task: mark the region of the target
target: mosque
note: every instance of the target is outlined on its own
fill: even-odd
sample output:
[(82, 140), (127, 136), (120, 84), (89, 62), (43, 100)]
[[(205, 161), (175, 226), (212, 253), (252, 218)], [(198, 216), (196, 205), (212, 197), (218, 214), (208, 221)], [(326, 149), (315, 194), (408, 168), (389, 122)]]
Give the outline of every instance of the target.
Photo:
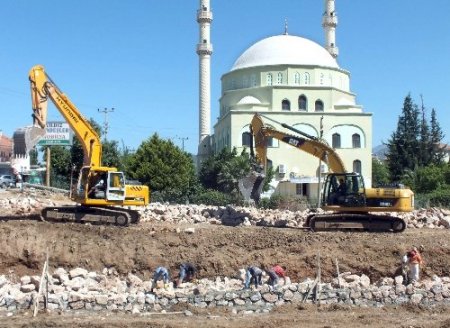
[[(213, 135), (210, 131), (210, 63), (212, 52), (212, 46), (210, 38), (210, 28), (212, 17), (209, 0), (200, 0), (200, 8), (197, 15), (200, 31), (200, 41), (196, 48), (199, 59), (199, 158), (218, 151), (225, 147), (231, 149), (235, 147), (239, 151), (250, 146), (249, 125), (256, 111), (269, 119), (264, 119), (266, 124), (278, 130), (293, 134), (276, 122), (286, 123), (305, 133), (321, 138), (334, 148), (342, 159), (347, 170), (360, 173), (364, 178), (366, 187), (371, 187), (372, 161), (372, 113), (364, 112), (362, 106), (356, 103), (356, 96), (350, 89), (350, 73), (338, 65), (337, 59), (339, 52), (336, 45), (335, 36), (338, 19), (335, 8), (335, 0), (326, 0), (322, 23), (325, 34), (325, 46), (300, 36), (290, 35), (286, 26), (284, 34), (267, 37), (253, 44), (238, 57), (228, 73), (222, 74), (219, 117), (213, 126)], [(320, 182), (329, 169), (316, 158), (291, 146), (274, 139), (269, 142), (267, 166), (271, 166), (276, 171), (269, 194), (275, 192), (287, 195), (317, 199)]]

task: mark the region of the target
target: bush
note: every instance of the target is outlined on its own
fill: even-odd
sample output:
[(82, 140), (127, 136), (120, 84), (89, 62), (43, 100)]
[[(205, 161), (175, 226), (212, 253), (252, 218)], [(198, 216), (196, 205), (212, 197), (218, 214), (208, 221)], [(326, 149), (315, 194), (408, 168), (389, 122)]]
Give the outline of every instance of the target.
[(309, 205), (307, 199), (303, 197), (301, 198), (296, 197), (292, 196), (288, 196), (279, 194), (273, 194), (269, 199), (265, 198), (261, 199), (260, 203), (259, 203), (258, 207), (262, 208), (271, 209), (275, 209), (295, 211), (302, 211), (308, 209)]
[(224, 206), (229, 204), (234, 203), (233, 198), (230, 194), (223, 193), (219, 191), (210, 189), (197, 193), (199, 194), (193, 195), (192, 194), (191, 201), (192, 203), (199, 204), (218, 206)]
[(448, 189), (440, 189), (428, 194), (429, 200), (429, 206), (432, 207), (450, 207), (450, 190)]

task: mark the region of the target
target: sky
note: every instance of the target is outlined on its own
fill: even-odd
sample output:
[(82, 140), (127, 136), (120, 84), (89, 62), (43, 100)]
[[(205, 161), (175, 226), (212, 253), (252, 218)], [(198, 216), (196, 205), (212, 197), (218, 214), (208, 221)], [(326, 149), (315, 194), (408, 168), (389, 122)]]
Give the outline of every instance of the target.
[[(119, 146), (134, 150), (155, 133), (196, 155), (199, 136), (198, 125), (198, 57), (195, 51), (200, 35), (195, 13), (199, 7), (199, 0), (34, 0), (0, 0), (2, 7), (0, 59), (2, 70), (0, 77), (0, 130), (10, 138), (17, 128), (32, 124), (28, 72), (36, 64), (43, 64), (51, 78), (87, 118), (103, 124), (105, 116), (100, 110), (108, 109), (108, 139), (118, 141)], [(373, 113), (373, 147), (386, 142), (396, 127), (405, 96), (409, 93), (417, 104), (421, 105), (421, 94), (428, 114), (433, 107), (445, 136), (444, 142), (450, 141), (450, 23), (450, 1), (446, 0), (336, 0), (336, 10), (339, 21), (336, 33), (336, 44), (339, 48), (338, 65), (351, 73), (350, 86), (358, 104), (363, 106), (365, 112)], [(324, 0), (211, 0), (213, 15), (211, 38), (214, 50), (211, 60), (211, 125), (217, 121), (221, 91), (220, 77), (229, 71), (238, 57), (254, 43), (264, 38), (284, 33), (285, 18), (288, 22), (288, 34), (308, 38), (324, 46), (325, 38), (321, 22), (324, 6)], [(48, 121), (63, 120), (55, 107), (50, 106)]]

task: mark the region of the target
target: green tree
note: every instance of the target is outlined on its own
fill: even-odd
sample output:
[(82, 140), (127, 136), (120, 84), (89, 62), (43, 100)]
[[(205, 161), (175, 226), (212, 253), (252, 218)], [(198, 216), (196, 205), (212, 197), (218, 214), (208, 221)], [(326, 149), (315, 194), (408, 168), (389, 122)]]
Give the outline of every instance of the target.
[(402, 177), (409, 171), (413, 171), (418, 165), (419, 142), (420, 130), (419, 110), (416, 104), (414, 104), (409, 93), (405, 98), (403, 105), (402, 112), (399, 118), (396, 131), (392, 133), (390, 138), (387, 143), (388, 148), (387, 153), (387, 162), (392, 181), (401, 181)]
[(431, 135), (430, 140), (432, 147), (430, 147), (432, 150), (432, 154), (431, 163), (436, 165), (441, 164), (445, 156), (445, 146), (441, 146), (442, 141), (445, 135), (444, 134), (437, 119), (434, 107), (431, 112)]
[(426, 111), (423, 103), (423, 99), (421, 95), (422, 102), (421, 109), (420, 137), (419, 142), (418, 162), (419, 166), (424, 166), (428, 165), (431, 161), (433, 154), (433, 146), (431, 142), (431, 138), (430, 129), (428, 122), (426, 118)]
[(156, 133), (140, 145), (135, 153), (131, 158), (128, 165), (128, 173), (132, 179), (136, 179), (149, 186), (154, 198), (158, 196), (158, 200), (182, 202), (187, 201), (191, 190), (195, 188), (196, 180), (194, 163), (191, 156), (187, 153), (183, 151), (169, 140), (163, 140)]
[(120, 151), (118, 147), (118, 142), (113, 140), (109, 140), (107, 141), (103, 141), (102, 146), (102, 165), (104, 166), (115, 167), (119, 169), (119, 170), (123, 170), (123, 166), (122, 164)]
[(65, 147), (61, 146), (46, 146), (44, 154), (46, 159), (46, 153), (50, 148), (50, 182), (51, 186), (64, 189), (68, 189), (70, 184), (71, 170), (71, 154), (69, 149)]
[(225, 169), (225, 166), (237, 156), (237, 151), (234, 147), (232, 151), (227, 148), (223, 148), (221, 151), (216, 154), (209, 156), (202, 164), (199, 171), (199, 180), (203, 187), (207, 189), (217, 190), (225, 193), (226, 186), (227, 185), (223, 186), (224, 178), (222, 173), (222, 178), (218, 178)]
[(385, 185), (389, 183), (389, 171), (385, 163), (384, 163), (377, 158), (373, 157), (375, 158), (372, 158), (372, 184), (375, 186), (380, 186)]

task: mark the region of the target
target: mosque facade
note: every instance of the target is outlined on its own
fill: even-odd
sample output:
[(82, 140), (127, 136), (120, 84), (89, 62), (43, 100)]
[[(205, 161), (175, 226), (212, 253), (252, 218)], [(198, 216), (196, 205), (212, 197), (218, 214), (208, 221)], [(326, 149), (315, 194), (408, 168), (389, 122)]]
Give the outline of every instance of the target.
[[(356, 103), (356, 95), (350, 90), (350, 73), (339, 66), (336, 59), (338, 55), (335, 39), (337, 20), (334, 0), (325, 0), (325, 11), (322, 22), (326, 41), (324, 46), (303, 37), (288, 34), (287, 27), (284, 34), (272, 36), (261, 40), (252, 45), (239, 56), (230, 71), (224, 74), (221, 79), (221, 92), (219, 116), (213, 127), (214, 132), (210, 139), (212, 151), (217, 152), (224, 148), (236, 148), (239, 152), (250, 146), (250, 136), (249, 125), (255, 113), (263, 114), (264, 123), (278, 130), (291, 134), (293, 132), (283, 128), (279, 123), (285, 123), (301, 131), (324, 140), (335, 149), (342, 159), (347, 170), (360, 173), (364, 178), (367, 187), (371, 187), (372, 159), (372, 114), (363, 111), (363, 107)], [(327, 166), (317, 158), (275, 139), (269, 141), (267, 166), (271, 166), (275, 173), (269, 194), (274, 192), (292, 196), (305, 197), (311, 200), (317, 198), (321, 179), (328, 171)]]

